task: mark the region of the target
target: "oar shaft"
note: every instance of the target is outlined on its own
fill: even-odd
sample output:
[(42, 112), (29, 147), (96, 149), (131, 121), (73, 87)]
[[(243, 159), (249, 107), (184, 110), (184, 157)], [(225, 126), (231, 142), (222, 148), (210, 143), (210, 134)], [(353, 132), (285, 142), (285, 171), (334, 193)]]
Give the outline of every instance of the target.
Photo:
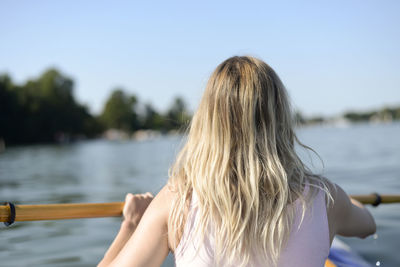
[[(92, 203), (70, 204), (55, 204), (33, 205), (15, 205), (15, 212), (16, 214), (15, 221), (25, 221), (48, 220), (70, 219), (85, 218), (108, 217), (114, 217), (121, 216), (124, 203), (122, 202), (115, 202), (111, 203)], [(0, 206), (0, 222), (5, 222), (9, 220), (10, 214), (10, 208), (8, 205)]]
[[(377, 200), (377, 195), (375, 194), (371, 194), (367, 195), (353, 195), (351, 196), (352, 198), (357, 200), (363, 204), (374, 204)], [(380, 202), (381, 203), (389, 204), (390, 203), (400, 203), (400, 195), (379, 195), (381, 199)]]
[[(122, 202), (114, 202), (110, 203), (90, 203), (68, 204), (54, 204), (32, 205), (15, 205), (15, 212), (16, 214), (15, 221), (25, 221), (48, 220), (73, 219), (84, 218), (109, 217), (116, 217), (121, 216), (124, 203)], [(378, 197), (374, 194), (368, 195), (352, 195), (351, 197), (359, 201), (364, 204), (371, 204), (376, 203)], [(10, 208), (7, 204), (0, 206), (0, 222), (5, 222), (9, 221), (10, 215)], [(400, 195), (380, 195), (381, 199), (380, 203), (400, 203)]]

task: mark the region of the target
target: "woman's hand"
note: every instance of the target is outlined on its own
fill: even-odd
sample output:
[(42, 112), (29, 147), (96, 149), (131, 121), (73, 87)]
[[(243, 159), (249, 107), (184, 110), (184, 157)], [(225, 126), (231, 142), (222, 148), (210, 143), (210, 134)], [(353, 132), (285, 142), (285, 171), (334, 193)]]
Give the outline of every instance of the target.
[(136, 194), (134, 195), (130, 193), (127, 194), (125, 198), (125, 202), (123, 210), (123, 213), (124, 223), (128, 223), (129, 225), (133, 225), (136, 227), (139, 223), (145, 211), (150, 203), (153, 199), (154, 198), (152, 194), (148, 192), (144, 194)]
[(153, 197), (151, 193), (132, 195), (134, 194), (128, 193), (125, 198), (125, 202), (123, 210), (123, 214), (124, 220), (121, 225), (120, 231), (108, 250), (102, 260), (98, 265), (98, 267), (108, 266), (117, 256), (125, 245), (134, 232), (140, 221), (145, 211), (153, 199)]

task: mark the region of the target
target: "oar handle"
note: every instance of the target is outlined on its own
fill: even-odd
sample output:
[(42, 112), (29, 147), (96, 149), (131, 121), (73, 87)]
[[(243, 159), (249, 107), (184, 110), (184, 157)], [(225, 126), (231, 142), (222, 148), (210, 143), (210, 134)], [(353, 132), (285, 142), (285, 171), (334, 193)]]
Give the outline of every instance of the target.
[[(15, 221), (25, 221), (48, 220), (73, 219), (84, 218), (109, 217), (116, 217), (121, 216), (124, 202), (113, 202), (111, 203), (90, 203), (68, 204), (54, 204), (32, 205), (15, 205)], [(0, 222), (8, 222), (11, 214), (11, 210), (9, 205), (0, 206)]]

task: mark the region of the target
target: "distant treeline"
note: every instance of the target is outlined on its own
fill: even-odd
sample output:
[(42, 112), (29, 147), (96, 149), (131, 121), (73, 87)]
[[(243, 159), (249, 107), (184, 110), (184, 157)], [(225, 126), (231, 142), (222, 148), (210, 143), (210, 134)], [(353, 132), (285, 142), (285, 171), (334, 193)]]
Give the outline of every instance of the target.
[(388, 122), (400, 120), (400, 106), (398, 107), (385, 107), (381, 109), (377, 110), (373, 110), (364, 112), (354, 112), (356, 111), (346, 112), (338, 117), (324, 117), (320, 116), (312, 117), (308, 118), (304, 116), (299, 112), (296, 112), (295, 117), (296, 115), (296, 121), (300, 124), (306, 125), (311, 124), (317, 124), (334, 122), (342, 120), (346, 121), (350, 123), (367, 122)]
[(164, 132), (181, 129), (191, 119), (182, 98), (178, 97), (174, 100), (170, 108), (164, 113), (160, 113), (150, 104), (139, 104), (137, 96), (128, 94), (121, 89), (114, 89), (99, 116), (91, 115), (87, 107), (77, 102), (73, 94), (74, 82), (71, 78), (67, 77), (55, 69), (49, 69), (36, 79), (30, 80), (23, 85), (15, 84), (7, 74), (0, 75), (0, 141), (8, 145), (18, 144), (41, 143), (75, 140), (85, 138), (92, 138), (100, 135), (109, 128), (117, 129), (129, 133), (142, 129), (149, 129)]
[(344, 117), (349, 120), (353, 122), (368, 121), (389, 121), (400, 120), (400, 106), (398, 107), (386, 107), (379, 110), (375, 110), (366, 112), (348, 112), (344, 114)]
[[(96, 116), (90, 114), (87, 107), (77, 102), (73, 94), (74, 84), (72, 79), (65, 76), (55, 69), (49, 69), (36, 79), (30, 80), (23, 85), (15, 84), (7, 74), (0, 75), (0, 150), (3, 145), (73, 141), (77, 139), (93, 138), (99, 136), (109, 129), (116, 129), (122, 132), (129, 134), (139, 130), (154, 130), (165, 133), (174, 130), (180, 130), (189, 122), (191, 117), (182, 98), (176, 96), (167, 112), (161, 113), (150, 104), (139, 103), (137, 96), (127, 93), (122, 89), (114, 89), (105, 104), (100, 115)], [(391, 121), (400, 119), (400, 106), (393, 108), (384, 108), (380, 110), (365, 112), (348, 112), (339, 117), (330, 118), (320, 117), (305, 118), (299, 111), (295, 115), (297, 121), (301, 124), (313, 124), (326, 123), (344, 120), (348, 122), (377, 121)]]

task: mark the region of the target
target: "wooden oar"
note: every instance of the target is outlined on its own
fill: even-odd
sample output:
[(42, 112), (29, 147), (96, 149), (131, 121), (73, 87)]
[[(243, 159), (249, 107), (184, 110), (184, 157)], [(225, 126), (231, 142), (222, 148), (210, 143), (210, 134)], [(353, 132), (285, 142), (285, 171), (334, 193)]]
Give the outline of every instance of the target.
[[(105, 217), (116, 217), (121, 216), (124, 202), (115, 202), (111, 203), (90, 203), (68, 204), (54, 204), (32, 205), (15, 205), (15, 221), (25, 221), (48, 220), (71, 219)], [(367, 195), (352, 195), (351, 197), (359, 201), (364, 204), (400, 203), (400, 195), (384, 195), (371, 194)], [(11, 211), (10, 205), (0, 205), (0, 222), (6, 222), (10, 221)]]
[(382, 195), (375, 193), (374, 194), (356, 195), (351, 195), (350, 197), (357, 200), (363, 204), (370, 204), (376, 206), (380, 204), (400, 203), (400, 195), (393, 195), (395, 194), (390, 195), (388, 194)]
[[(48, 220), (71, 219), (105, 217), (116, 217), (121, 216), (124, 202), (115, 202), (111, 203), (90, 203), (68, 204), (54, 204), (32, 205), (15, 205), (15, 221), (25, 221)], [(10, 220), (10, 205), (4, 205), (0, 207), (0, 222), (6, 222)]]

